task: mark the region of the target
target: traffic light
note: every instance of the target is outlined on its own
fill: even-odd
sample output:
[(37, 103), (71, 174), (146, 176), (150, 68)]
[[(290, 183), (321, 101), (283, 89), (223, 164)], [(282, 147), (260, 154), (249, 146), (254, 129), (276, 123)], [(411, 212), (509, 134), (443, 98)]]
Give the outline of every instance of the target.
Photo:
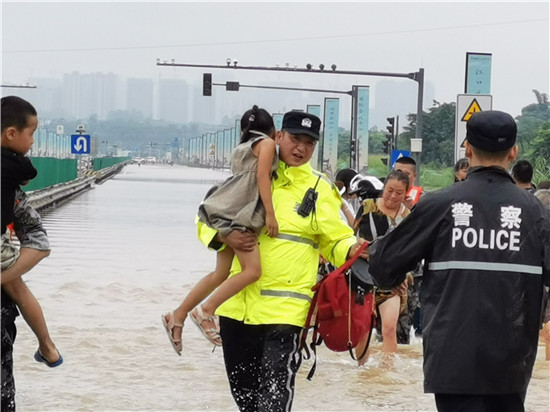
[(391, 137), (393, 141), (394, 131), (395, 117), (390, 117), (392, 118), (387, 118), (387, 120), (389, 124), (386, 128), (391, 136)]
[(385, 137), (386, 138), (383, 142), (384, 149), (384, 153), (389, 155), (391, 152), (391, 136), (390, 134), (386, 134)]
[(386, 128), (388, 132), (387, 134), (386, 132), (386, 140), (383, 142), (384, 146), (384, 153), (390, 155), (391, 155), (391, 151), (393, 150), (393, 146), (395, 133), (394, 124), (395, 126), (395, 117), (388, 117), (387, 120), (389, 124)]
[(210, 73), (204, 73), (203, 76), (203, 96), (211, 96), (212, 94), (212, 74)]

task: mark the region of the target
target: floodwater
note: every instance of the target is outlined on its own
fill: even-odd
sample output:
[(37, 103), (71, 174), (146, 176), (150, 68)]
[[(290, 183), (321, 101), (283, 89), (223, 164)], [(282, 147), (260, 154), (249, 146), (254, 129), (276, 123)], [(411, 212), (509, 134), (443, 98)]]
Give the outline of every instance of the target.
[[(17, 319), (18, 333), (15, 348), (15, 374), (18, 411), (236, 411), (225, 376), (221, 349), (214, 351), (190, 321), (184, 328), (182, 357), (176, 356), (159, 321), (161, 314), (175, 308), (193, 284), (214, 267), (215, 255), (196, 240), (194, 220), (196, 209), (211, 184), (227, 177), (227, 172), (187, 168), (180, 166), (132, 166), (126, 167), (120, 174), (54, 210), (42, 215), (52, 243), (52, 254), (24, 278), (41, 303), (54, 341), (65, 359), (63, 366), (52, 369), (34, 361), (32, 356), (37, 346), (36, 339), (21, 317)], [(410, 345), (401, 345), (392, 368), (381, 367), (380, 343), (372, 342), (372, 357), (364, 367), (358, 368), (347, 353), (334, 353), (321, 346), (318, 352), (317, 371), (311, 382), (306, 379), (312, 362), (304, 360), (296, 382), (294, 411), (435, 411), (433, 395), (423, 393), (421, 340), (417, 339)], [(527, 412), (549, 411), (549, 362), (544, 361), (544, 348), (541, 344), (526, 403)]]

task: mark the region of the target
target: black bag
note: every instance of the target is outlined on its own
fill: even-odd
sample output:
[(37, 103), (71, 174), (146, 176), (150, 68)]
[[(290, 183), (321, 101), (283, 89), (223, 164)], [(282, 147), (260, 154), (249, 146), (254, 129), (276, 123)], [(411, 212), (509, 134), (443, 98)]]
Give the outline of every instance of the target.
[(358, 258), (346, 272), (346, 278), (352, 291), (356, 293), (355, 301), (359, 304), (363, 304), (365, 296), (373, 290), (375, 286), (374, 280), (370, 274), (368, 261), (362, 258)]

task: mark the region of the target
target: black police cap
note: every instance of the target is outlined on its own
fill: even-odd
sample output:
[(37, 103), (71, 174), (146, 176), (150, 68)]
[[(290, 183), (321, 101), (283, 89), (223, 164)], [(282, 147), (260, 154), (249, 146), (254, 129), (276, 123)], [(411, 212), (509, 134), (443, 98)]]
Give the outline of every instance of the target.
[(321, 124), (321, 120), (316, 116), (309, 113), (296, 111), (286, 112), (283, 118), (282, 125), (282, 130), (294, 135), (307, 135), (319, 141), (319, 133)]
[(466, 127), (467, 129), (466, 138), (469, 143), (476, 148), (489, 152), (499, 152), (510, 148), (514, 146), (516, 141), (517, 127), (516, 123), (511, 115), (500, 111), (481, 111), (473, 114), (467, 122)]

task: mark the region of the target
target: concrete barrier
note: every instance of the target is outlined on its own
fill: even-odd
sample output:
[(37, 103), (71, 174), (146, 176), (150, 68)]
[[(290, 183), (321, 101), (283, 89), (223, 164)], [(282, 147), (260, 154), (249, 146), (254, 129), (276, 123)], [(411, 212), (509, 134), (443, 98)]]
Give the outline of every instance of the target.
[(100, 184), (104, 181), (112, 177), (120, 172), (125, 165), (129, 164), (129, 160), (125, 162), (119, 163), (112, 166), (101, 169), (94, 172), (93, 173), (95, 176), (95, 182), (96, 184)]
[(91, 188), (93, 184), (100, 184), (119, 173), (128, 162), (124, 162), (94, 172), (90, 172), (89, 175), (67, 182), (58, 184), (41, 189), (27, 192), (31, 206), (39, 211), (55, 207), (65, 202)]
[(33, 191), (27, 193), (29, 197), (29, 201), (32, 207), (38, 211), (57, 206), (84, 191), (90, 189), (95, 180), (95, 176), (91, 176), (87, 177), (82, 177), (69, 182), (57, 184), (46, 188)]

